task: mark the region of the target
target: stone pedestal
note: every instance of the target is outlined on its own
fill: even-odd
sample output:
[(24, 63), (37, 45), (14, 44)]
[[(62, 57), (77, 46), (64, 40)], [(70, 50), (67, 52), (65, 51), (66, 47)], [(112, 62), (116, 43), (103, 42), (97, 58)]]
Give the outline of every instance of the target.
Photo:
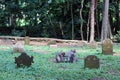
[(23, 44), (19, 42), (18, 42), (14, 45), (13, 46), (13, 53), (21, 53), (25, 51), (24, 48), (24, 44)]
[(113, 55), (113, 42), (109, 39), (107, 39), (103, 41), (102, 46), (102, 53), (106, 55)]
[(89, 48), (96, 49), (98, 46), (97, 42), (93, 41), (91, 42), (90, 42), (89, 46), (91, 47)]
[(30, 44), (30, 40), (29, 36), (26, 36), (24, 39), (25, 45), (29, 45)]

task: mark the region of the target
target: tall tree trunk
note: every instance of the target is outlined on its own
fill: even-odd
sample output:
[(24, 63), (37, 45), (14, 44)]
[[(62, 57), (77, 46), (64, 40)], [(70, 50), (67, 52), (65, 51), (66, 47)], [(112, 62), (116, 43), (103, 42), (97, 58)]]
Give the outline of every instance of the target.
[(90, 9), (90, 28), (91, 26), (90, 33), (90, 42), (94, 41), (94, 20), (95, 22), (94, 17), (95, 4), (95, 0), (91, 0)]
[(59, 25), (61, 32), (62, 38), (64, 38), (64, 33), (62, 27), (62, 22), (60, 21), (59, 23), (60, 27)]
[(54, 37), (57, 38), (57, 36), (56, 31), (54, 26), (55, 26), (50, 16), (48, 15), (50, 21), (49, 21), (51, 25), (51, 29), (52, 27)]
[(9, 26), (14, 26), (14, 22), (15, 22), (14, 18), (14, 14), (11, 14), (9, 18)]
[(91, 31), (89, 31), (90, 19), (90, 12), (89, 10), (88, 16), (87, 27), (87, 41), (89, 41), (89, 32)]
[(108, 19), (109, 5), (109, 0), (104, 0), (104, 5), (103, 6), (104, 10), (103, 8), (103, 14), (102, 27), (101, 37), (101, 41), (105, 40), (105, 39), (109, 38), (110, 33), (109, 29), (110, 31), (109, 27), (110, 29), (109, 19)]
[(110, 23), (109, 18), (108, 21), (108, 36), (111, 40), (112, 36), (112, 35)]
[(83, 8), (84, 0), (82, 0), (81, 3), (80, 16), (81, 23), (80, 27), (81, 39), (84, 40), (83, 33), (83, 21), (82, 12)]
[(95, 13), (96, 19), (95, 18), (96, 22), (96, 26), (97, 30), (96, 28), (97, 32), (95, 33), (97, 33), (97, 37), (100, 38), (100, 35), (99, 30), (100, 32), (99, 27), (99, 15), (98, 17), (99, 13), (98, 9), (97, 8), (95, 12), (97, 13)]
[(72, 40), (74, 40), (74, 23), (73, 14), (72, 3), (71, 5), (71, 13), (72, 25)]
[(97, 34), (97, 38), (100, 39), (100, 34), (99, 29), (100, 31), (99, 26), (99, 13), (100, 13), (98, 8), (97, 8), (99, 1), (97, 0), (95, 0), (95, 16), (96, 28), (96, 32), (95, 33)]

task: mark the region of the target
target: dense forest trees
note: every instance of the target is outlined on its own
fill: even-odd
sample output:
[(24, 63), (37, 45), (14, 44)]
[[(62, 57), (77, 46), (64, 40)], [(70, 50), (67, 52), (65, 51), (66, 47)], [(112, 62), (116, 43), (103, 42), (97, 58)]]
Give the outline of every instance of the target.
[[(107, 14), (108, 14), (106, 17), (105, 11), (106, 5), (105, 7), (105, 2), (106, 0), (81, 0), (0, 0), (0, 35), (6, 35), (19, 36), (23, 36), (40, 37), (47, 37), (54, 38), (69, 39), (88, 40), (98, 40), (103, 39), (102, 35), (106, 35), (105, 31), (103, 29), (107, 27), (110, 32), (111, 33), (107, 35), (116, 35), (117, 33), (120, 29), (120, 1), (118, 0), (109, 0), (106, 3), (106, 4), (110, 4), (108, 6), (108, 10)], [(106, 22), (107, 25), (103, 25), (104, 23), (102, 22)], [(106, 20), (103, 18), (107, 17), (108, 19)]]

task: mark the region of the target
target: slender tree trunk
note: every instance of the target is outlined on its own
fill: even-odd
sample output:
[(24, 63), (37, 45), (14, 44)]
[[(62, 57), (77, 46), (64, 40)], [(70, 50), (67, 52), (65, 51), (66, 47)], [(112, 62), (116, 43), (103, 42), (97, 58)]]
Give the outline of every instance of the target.
[(111, 40), (112, 38), (112, 34), (111, 30), (110, 21), (108, 19), (108, 36)]
[(87, 24), (87, 41), (89, 41), (89, 32), (91, 31), (89, 31), (90, 19), (90, 11), (89, 11)]
[(14, 26), (14, 21), (15, 23), (14, 16), (16, 15), (12, 14), (11, 14), (9, 18), (9, 26)]
[(11, 24), (12, 20), (11, 22), (12, 18), (11, 20), (12, 17), (10, 15), (9, 20), (9, 26), (13, 25)]
[[(119, 13), (119, 22), (120, 20), (120, 11)], [(118, 2), (119, 5), (120, 3), (120, 0)], [(120, 10), (120, 5), (119, 6), (119, 12)]]
[(84, 40), (83, 33), (83, 21), (82, 12), (83, 8), (84, 0), (82, 0), (81, 3), (80, 16), (81, 23), (80, 27), (81, 39)]
[(90, 9), (90, 28), (91, 26), (90, 33), (90, 42), (94, 41), (94, 20), (95, 22), (94, 17), (95, 4), (95, 0), (91, 0)]
[(54, 27), (54, 25), (51, 18), (50, 17), (49, 15), (50, 25), (51, 23), (51, 27), (53, 30), (54, 35), (53, 33), (54, 37), (57, 37), (56, 31)]
[(17, 25), (16, 24), (16, 17), (17, 19), (16, 14), (12, 14), (11, 21), (11, 26), (15, 27), (14, 28), (14, 31)]
[(73, 15), (72, 4), (71, 5), (71, 13), (72, 25), (72, 40), (74, 40), (74, 24)]
[(110, 33), (108, 32), (111, 32), (107, 30), (111, 30), (108, 28), (110, 27), (109, 24), (110, 26), (108, 18), (109, 6), (109, 0), (104, 0), (104, 8), (103, 6), (104, 10), (103, 8), (103, 14), (102, 27), (101, 37), (101, 41), (102, 41), (108, 38), (108, 37)]
[(67, 0), (67, 10), (69, 10), (69, 6), (70, 6), (69, 0)]
[(100, 32), (99, 27), (99, 16), (98, 18), (99, 12), (97, 8), (96, 11), (96, 16), (95, 14), (96, 18), (96, 25), (98, 38), (100, 38), (100, 35), (99, 30)]
[(64, 37), (64, 33), (62, 27), (62, 22), (60, 21), (59, 23), (62, 36), (63, 39)]
[(95, 19), (96, 25), (95, 23), (96, 27), (96, 32), (95, 33), (97, 34), (97, 38), (100, 39), (100, 38), (99, 25), (99, 9), (97, 8), (99, 1), (97, 0), (95, 0)]

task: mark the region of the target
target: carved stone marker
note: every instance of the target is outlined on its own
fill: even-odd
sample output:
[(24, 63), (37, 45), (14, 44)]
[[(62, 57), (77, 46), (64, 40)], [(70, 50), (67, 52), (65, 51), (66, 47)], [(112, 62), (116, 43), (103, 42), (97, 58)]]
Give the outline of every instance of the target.
[(33, 64), (33, 56), (29, 57), (24, 51), (22, 54), (21, 52), (21, 55), (17, 57), (15, 57), (15, 62), (17, 65), (17, 67), (21, 67), (19, 66), (24, 65), (28, 67), (31, 66), (32, 62)]
[(57, 42), (55, 41), (48, 41), (47, 45), (56, 45)]
[(107, 39), (103, 41), (102, 46), (102, 53), (106, 55), (113, 55), (113, 42), (109, 39)]
[(97, 56), (93, 55), (90, 55), (86, 57), (84, 61), (84, 67), (87, 68), (91, 69), (94, 68), (99, 68), (99, 58), (98, 60)]
[(97, 42), (93, 41), (91, 42), (90, 42), (89, 46), (91, 47), (89, 48), (96, 49), (98, 46)]
[(17, 42), (14, 46), (13, 44), (13, 53), (20, 53), (24, 52), (24, 46), (21, 42)]
[(24, 40), (25, 41), (25, 45), (29, 45), (30, 41), (30, 40), (29, 36), (26, 36)]

